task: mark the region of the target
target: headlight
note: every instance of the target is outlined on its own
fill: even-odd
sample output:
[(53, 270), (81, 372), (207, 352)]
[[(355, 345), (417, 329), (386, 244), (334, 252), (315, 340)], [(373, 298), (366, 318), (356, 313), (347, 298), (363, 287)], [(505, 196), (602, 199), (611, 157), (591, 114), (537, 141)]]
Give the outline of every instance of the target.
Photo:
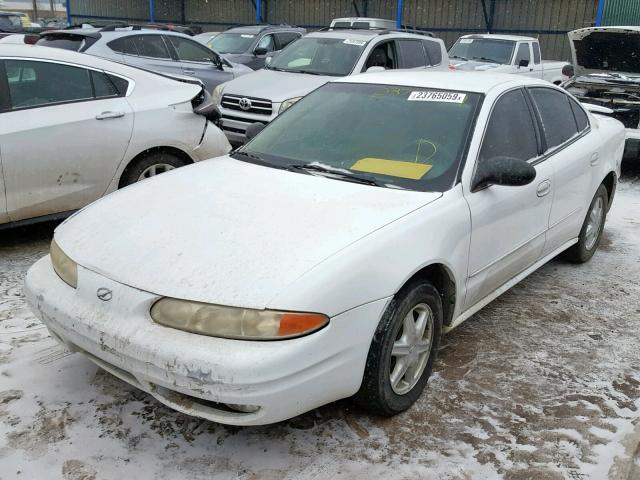
[(54, 240), (52, 240), (50, 251), (50, 256), (54, 270), (62, 280), (73, 288), (77, 288), (77, 264), (63, 252)]
[(221, 104), (221, 100), (224, 88), (223, 84), (220, 84), (214, 88), (212, 95), (212, 101), (215, 105), (219, 105)]
[(313, 332), (325, 326), (329, 321), (327, 316), (315, 313), (289, 312), (266, 310), (247, 309), (195, 302), (171, 298), (162, 298), (153, 305), (150, 313), (153, 320), (162, 325), (198, 334), (227, 338), (253, 340), (272, 340), (292, 338)]
[(281, 105), (279, 110), (279, 114), (283, 113), (285, 111), (298, 101), (304, 97), (296, 97), (294, 98), (288, 99), (284, 101)]

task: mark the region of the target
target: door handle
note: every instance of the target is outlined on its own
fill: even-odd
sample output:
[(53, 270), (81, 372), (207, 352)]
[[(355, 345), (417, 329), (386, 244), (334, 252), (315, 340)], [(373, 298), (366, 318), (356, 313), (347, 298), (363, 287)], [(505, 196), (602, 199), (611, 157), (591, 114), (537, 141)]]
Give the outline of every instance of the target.
[(106, 111), (99, 114), (95, 117), (97, 120), (112, 119), (124, 117), (125, 113), (123, 112)]
[(597, 153), (593, 153), (591, 157), (590, 164), (591, 166), (595, 166), (598, 164), (599, 160), (599, 154), (596, 152)]
[(551, 183), (549, 180), (545, 180), (539, 184), (537, 188), (536, 193), (538, 197), (543, 197), (547, 195), (551, 190)]

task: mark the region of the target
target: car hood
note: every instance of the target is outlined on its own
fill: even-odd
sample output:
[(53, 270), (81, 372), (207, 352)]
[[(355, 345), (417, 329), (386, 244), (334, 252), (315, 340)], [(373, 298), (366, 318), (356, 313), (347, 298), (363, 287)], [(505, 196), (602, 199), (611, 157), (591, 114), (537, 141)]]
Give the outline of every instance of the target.
[(593, 27), (580, 29), (567, 33), (570, 41), (574, 67), (576, 76), (582, 76), (597, 73), (604, 73), (629, 74), (640, 77), (640, 60), (636, 53), (640, 48), (640, 27), (624, 27)]
[(223, 156), (160, 175), (108, 195), (68, 219), (55, 232), (56, 241), (65, 253), (81, 266), (121, 283), (160, 295), (212, 303), (253, 308), (286, 308), (286, 305), (269, 305), (269, 301), (308, 271), (337, 252), (401, 217), (439, 198), (442, 193), (418, 192), (369, 186), (260, 166)]
[(250, 75), (244, 76), (227, 83), (223, 92), (225, 94), (233, 94), (235, 95), (268, 99), (275, 103), (279, 103), (285, 100), (292, 98), (306, 95), (336, 77), (284, 72), (262, 69), (254, 72)]

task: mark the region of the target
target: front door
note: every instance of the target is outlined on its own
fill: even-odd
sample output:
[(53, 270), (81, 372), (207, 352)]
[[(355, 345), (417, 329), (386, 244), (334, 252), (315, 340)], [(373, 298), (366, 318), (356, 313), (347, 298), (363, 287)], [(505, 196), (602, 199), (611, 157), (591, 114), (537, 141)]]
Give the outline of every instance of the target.
[(6, 193), (6, 204), (9, 217), (14, 221), (78, 209), (103, 195), (112, 179), (127, 149), (133, 126), (133, 113), (128, 103), (117, 91), (106, 75), (102, 72), (45, 61), (4, 59), (10, 97), (11, 109), (1, 114), (0, 132), (2, 163)]
[(493, 185), (478, 191), (465, 194), (470, 210), (472, 228), (465, 307), (471, 307), (539, 260), (542, 256), (553, 196), (553, 172), (550, 162), (539, 162), (540, 143), (537, 139), (533, 114), (522, 89), (518, 88), (502, 95), (497, 101), (492, 111), (478, 158), (478, 164), (493, 157), (511, 157), (533, 162), (537, 173), (535, 180), (530, 185), (514, 187)]

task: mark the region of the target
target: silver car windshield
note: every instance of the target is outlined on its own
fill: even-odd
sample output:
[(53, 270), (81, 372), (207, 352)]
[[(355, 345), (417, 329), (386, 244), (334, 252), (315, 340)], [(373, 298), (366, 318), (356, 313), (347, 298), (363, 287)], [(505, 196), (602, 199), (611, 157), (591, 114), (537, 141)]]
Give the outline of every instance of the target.
[(218, 53), (223, 54), (239, 54), (247, 51), (255, 39), (255, 35), (251, 34), (231, 33), (222, 33), (213, 38), (209, 43), (209, 47)]
[(453, 186), (469, 138), (469, 134), (482, 94), (429, 88), (367, 84), (329, 83), (307, 96), (278, 117), (242, 149), (239, 156), (275, 167), (323, 175), (340, 180), (366, 181), (379, 186), (426, 191), (446, 191)]
[(279, 55), (273, 59), (267, 68), (275, 70), (334, 76), (344, 76), (350, 73), (365, 47), (367, 40), (362, 40), (335, 38), (313, 38), (305, 37), (294, 42)]

